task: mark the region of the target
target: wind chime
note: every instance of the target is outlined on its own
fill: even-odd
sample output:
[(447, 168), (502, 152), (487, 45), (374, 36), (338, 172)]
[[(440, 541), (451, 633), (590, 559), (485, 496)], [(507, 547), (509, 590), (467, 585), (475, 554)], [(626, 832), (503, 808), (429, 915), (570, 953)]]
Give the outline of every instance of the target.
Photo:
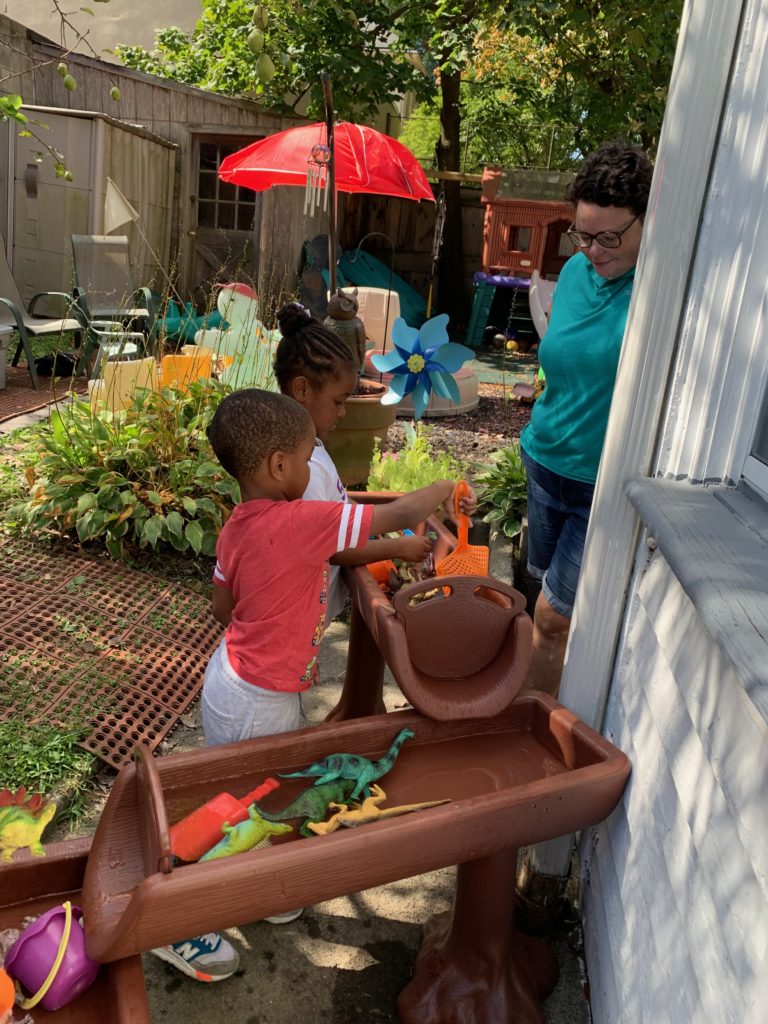
[(325, 213), (328, 209), (328, 194), (330, 190), (328, 186), (331, 149), (328, 145), (317, 144), (312, 147), (308, 161), (308, 166), (305, 192), (304, 215), (312, 215), (320, 208), (321, 202)]

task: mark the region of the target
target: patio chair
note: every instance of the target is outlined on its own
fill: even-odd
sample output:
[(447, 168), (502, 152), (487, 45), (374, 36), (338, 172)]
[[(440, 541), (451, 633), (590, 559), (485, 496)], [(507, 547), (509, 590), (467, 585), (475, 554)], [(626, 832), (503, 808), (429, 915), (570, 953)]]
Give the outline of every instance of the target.
[(552, 305), (555, 282), (542, 278), (537, 270), (533, 270), (531, 274), (529, 293), (529, 305), (532, 319), (539, 338), (543, 338), (548, 328), (548, 320)]
[(131, 332), (139, 331), (147, 338), (147, 347), (151, 345), (157, 312), (150, 288), (143, 286), (137, 287), (134, 283), (127, 236), (97, 235), (71, 235), (71, 241), (76, 286), (73, 293), (75, 301), (74, 310), (86, 331), (86, 342), (81, 360), (81, 369), (98, 345), (98, 341), (88, 329), (92, 322), (118, 322)]
[(41, 292), (33, 295), (28, 305), (24, 302), (14, 279), (6, 256), (4, 240), (0, 236), (0, 325), (9, 326), (18, 333), (18, 342), (11, 366), (17, 366), (23, 349), (27, 361), (27, 365), (34, 389), (40, 388), (32, 348), (31, 339), (45, 336), (62, 335), (68, 332), (75, 332), (79, 335), (82, 329), (81, 324), (77, 319), (68, 316), (58, 319), (34, 314), (35, 307), (39, 300), (46, 297), (53, 297), (61, 300), (65, 312), (69, 313), (73, 306), (73, 298), (69, 294), (60, 292)]

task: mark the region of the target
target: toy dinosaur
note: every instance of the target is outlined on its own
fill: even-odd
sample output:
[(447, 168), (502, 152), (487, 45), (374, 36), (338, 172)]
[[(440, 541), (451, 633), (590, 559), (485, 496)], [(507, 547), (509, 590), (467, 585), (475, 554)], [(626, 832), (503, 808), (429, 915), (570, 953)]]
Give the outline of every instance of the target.
[(445, 799), (385, 808), (380, 806), (386, 799), (386, 794), (375, 782), (371, 787), (371, 795), (367, 797), (356, 807), (350, 810), (348, 805), (332, 802), (328, 807), (338, 809), (327, 822), (309, 822), (306, 827), (315, 834), (320, 835), (330, 834), (341, 827), (355, 827), (391, 817), (397, 816), (450, 802), (449, 798)]
[(373, 762), (363, 756), (344, 753), (337, 753), (330, 755), (300, 771), (280, 775), (285, 778), (318, 777), (315, 786), (337, 779), (351, 779), (356, 783), (351, 795), (352, 801), (360, 795), (370, 796), (370, 784), (386, 774), (393, 766), (398, 753), (404, 742), (414, 736), (413, 732), (406, 728), (399, 732), (388, 751), (380, 760)]
[(264, 820), (273, 822), (297, 819), (303, 819), (298, 831), (301, 836), (308, 837), (312, 834), (308, 829), (309, 822), (321, 822), (325, 819), (329, 804), (348, 800), (355, 785), (354, 780), (338, 779), (310, 787), (302, 792), (282, 810), (270, 812), (256, 805), (259, 814)]
[(23, 786), (14, 792), (7, 789), (0, 790), (0, 861), (10, 862), (15, 850), (26, 848), (35, 856), (44, 856), (45, 852), (41, 842), (42, 833), (55, 814), (57, 808), (53, 802), (45, 802), (39, 793), (28, 797)]
[(232, 826), (225, 822), (222, 826), (223, 838), (200, 858), (200, 862), (227, 857), (254, 849), (268, 846), (272, 835), (284, 834), (292, 831), (292, 826), (269, 822), (260, 816), (254, 803), (248, 809), (248, 819)]

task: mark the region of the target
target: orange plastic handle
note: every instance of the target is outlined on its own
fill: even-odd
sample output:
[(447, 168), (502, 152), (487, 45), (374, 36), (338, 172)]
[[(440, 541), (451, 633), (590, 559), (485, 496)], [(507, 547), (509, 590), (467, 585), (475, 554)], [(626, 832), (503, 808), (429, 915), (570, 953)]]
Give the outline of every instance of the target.
[(468, 535), (470, 522), (469, 517), (460, 511), (460, 500), (469, 495), (469, 487), (466, 481), (462, 480), (455, 486), (453, 496), (455, 517), (458, 535), (458, 547), (462, 549), (466, 548), (468, 544)]

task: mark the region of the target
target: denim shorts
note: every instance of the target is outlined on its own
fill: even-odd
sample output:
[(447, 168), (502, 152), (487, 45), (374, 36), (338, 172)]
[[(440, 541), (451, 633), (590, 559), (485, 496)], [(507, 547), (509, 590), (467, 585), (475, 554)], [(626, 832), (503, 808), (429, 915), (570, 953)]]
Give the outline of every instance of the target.
[(528, 475), (528, 574), (542, 580), (542, 593), (555, 611), (568, 618), (572, 616), (594, 490), (594, 485), (564, 477), (547, 469), (535, 461), (521, 447), (521, 453)]
[(300, 693), (273, 691), (252, 684), (239, 677), (232, 668), (227, 655), (225, 638), (214, 652), (206, 669), (201, 704), (204, 737), (207, 746), (231, 743), (267, 735), (274, 735), (298, 729), (304, 724)]

